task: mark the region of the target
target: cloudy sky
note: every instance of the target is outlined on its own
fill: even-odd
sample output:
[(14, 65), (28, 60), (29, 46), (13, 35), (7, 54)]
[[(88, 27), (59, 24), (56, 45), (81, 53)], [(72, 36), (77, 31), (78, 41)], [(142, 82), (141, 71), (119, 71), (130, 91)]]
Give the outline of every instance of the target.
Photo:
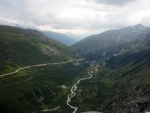
[(127, 26), (134, 25), (140, 23), (146, 26), (150, 26), (150, 0), (0, 0), (0, 24), (9, 25), (15, 25), (15, 24), (26, 27), (42, 30), (47, 30), (64, 33), (71, 33), (80, 37), (88, 36), (89, 35), (102, 32), (106, 30), (112, 29), (116, 29)]

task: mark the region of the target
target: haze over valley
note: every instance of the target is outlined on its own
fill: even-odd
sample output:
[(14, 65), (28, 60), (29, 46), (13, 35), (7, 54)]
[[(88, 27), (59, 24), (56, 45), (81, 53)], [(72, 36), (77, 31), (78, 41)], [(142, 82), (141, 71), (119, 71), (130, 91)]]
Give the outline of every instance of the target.
[(31, 0), (16, 0), (12, 1), (6, 0), (2, 0), (0, 6), (0, 81), (0, 113), (41, 113), (45, 112), (50, 113), (150, 113), (150, 23), (149, 21), (150, 17), (149, 0), (82, 0), (78, 1), (74, 0)]

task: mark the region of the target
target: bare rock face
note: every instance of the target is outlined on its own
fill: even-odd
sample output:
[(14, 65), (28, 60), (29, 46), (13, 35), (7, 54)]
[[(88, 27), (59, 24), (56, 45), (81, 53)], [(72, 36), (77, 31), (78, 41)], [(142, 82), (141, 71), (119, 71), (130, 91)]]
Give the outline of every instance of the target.
[(102, 106), (101, 110), (102, 109), (103, 109), (105, 113), (145, 113), (149, 111), (150, 111), (150, 85), (146, 85), (148, 86), (142, 87), (137, 86), (133, 88), (127, 90), (126, 94), (120, 95), (117, 91), (116, 89), (115, 93), (109, 95), (109, 96)]
[(41, 50), (42, 50), (43, 53), (50, 56), (51, 55), (57, 55), (61, 54), (60, 51), (56, 50), (58, 49), (54, 49), (51, 47), (47, 46), (43, 46)]

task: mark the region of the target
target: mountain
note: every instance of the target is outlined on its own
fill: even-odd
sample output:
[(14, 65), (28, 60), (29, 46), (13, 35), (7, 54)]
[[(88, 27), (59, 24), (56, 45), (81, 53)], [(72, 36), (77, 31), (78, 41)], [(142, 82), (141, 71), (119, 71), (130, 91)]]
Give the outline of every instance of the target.
[(81, 36), (77, 35), (79, 36), (73, 34), (69, 32), (64, 33), (68, 36), (73, 38), (76, 39), (76, 43), (77, 42), (85, 37), (86, 36)]
[(89, 83), (83, 83), (79, 89), (78, 88), (79, 92), (77, 94), (76, 100), (82, 100), (76, 104), (80, 105), (80, 111), (84, 111), (88, 109), (93, 109), (99, 111), (110, 113), (120, 112), (131, 113), (144, 113), (150, 110), (150, 101), (149, 103), (150, 94), (149, 90), (150, 86), (149, 82), (150, 78), (149, 76), (150, 72), (150, 28), (139, 24), (138, 25), (127, 27), (121, 29), (115, 30), (111, 30), (104, 32), (100, 34), (93, 35), (86, 38), (72, 46), (76, 48), (84, 55), (84, 57), (88, 59), (93, 60), (100, 62), (99, 71)]
[[(70, 46), (77, 42), (76, 38), (79, 38), (77, 36), (71, 35), (69, 34), (71, 33), (67, 34), (69, 33), (65, 34), (56, 32), (48, 31), (39, 31), (41, 32), (47, 36), (49, 38), (53, 39), (62, 43), (68, 46)], [(33, 28), (27, 27), (26, 27), (16, 24), (11, 25), (17, 27), (24, 29), (31, 29)]]
[[(78, 107), (77, 112), (75, 113), (83, 113), (91, 111), (97, 111), (107, 113), (145, 113), (150, 111), (150, 63), (150, 33), (149, 28), (142, 25), (126, 27), (118, 30), (110, 30), (100, 34), (90, 36), (72, 46), (75, 48), (83, 55), (85, 60), (81, 61), (73, 60), (75, 61), (70, 61), (70, 59), (81, 57), (76, 50), (52, 39), (46, 37), (45, 35), (38, 31), (29, 29), (23, 29), (7, 26), (1, 26), (0, 32), (0, 96), (0, 113), (40, 113), (44, 112), (61, 113), (68, 113), (73, 112), (73, 107)], [(43, 63), (48, 63), (48, 65), (43, 65)], [(9, 72), (14, 72), (9, 75), (8, 76)], [(71, 106), (70, 107), (67, 103), (68, 101)], [(5, 74), (5, 76), (1, 76), (1, 75)]]
[(85, 56), (86, 59), (94, 60), (91, 62), (99, 62), (100, 66), (98, 67), (98, 71), (89, 82), (82, 82), (78, 90), (76, 98), (75, 96), (76, 103), (79, 107), (79, 112), (88, 111), (98, 111), (106, 113), (146, 113), (150, 111), (150, 81), (150, 40), (150, 28), (142, 25), (137, 25), (135, 26), (127, 27), (117, 30), (112, 30), (99, 34), (90, 36), (72, 46), (76, 48)]
[(74, 44), (73, 47), (74, 47), (80, 51), (84, 56), (89, 58), (92, 59), (106, 59), (113, 56), (114, 55), (122, 51), (126, 48), (128, 47), (132, 47), (132, 50), (136, 50), (134, 49), (137, 45), (138, 47), (138, 43), (134, 44), (135, 41), (139, 42), (144, 39), (145, 39), (147, 34), (150, 32), (150, 28), (148, 27), (146, 27), (140, 24), (137, 25), (133, 26), (131, 26), (127, 27), (116, 30), (110, 30), (102, 33), (89, 36), (86, 38)]
[(78, 56), (76, 51), (73, 49), (59, 42), (49, 38), (42, 33), (38, 31), (30, 29), (23, 29), (15, 27), (9, 26), (5, 26), (1, 25), (0, 28), (0, 57), (0, 73), (2, 72), (6, 72), (12, 70), (14, 69), (12, 68), (16, 68), (19, 66), (24, 66), (42, 63), (51, 62), (61, 61), (65, 61), (69, 59), (74, 58), (77, 56)]
[(63, 43), (64, 44), (69, 46), (72, 45), (77, 42), (75, 39), (68, 36), (64, 34), (50, 31), (42, 31), (47, 37), (51, 38)]
[[(72, 84), (79, 76), (83, 76), (86, 66), (81, 66), (75, 65), (76, 61), (69, 61), (72, 59), (81, 58), (77, 51), (59, 42), (49, 38), (42, 33), (38, 31), (30, 29), (23, 29), (16, 27), (0, 25), (0, 84), (0, 113), (28, 113), (43, 112), (43, 110), (47, 110), (51, 111), (51, 109), (59, 108), (58, 113), (64, 112), (70, 112), (70, 108), (66, 105), (66, 98)], [(61, 87), (65, 86), (66, 88)]]

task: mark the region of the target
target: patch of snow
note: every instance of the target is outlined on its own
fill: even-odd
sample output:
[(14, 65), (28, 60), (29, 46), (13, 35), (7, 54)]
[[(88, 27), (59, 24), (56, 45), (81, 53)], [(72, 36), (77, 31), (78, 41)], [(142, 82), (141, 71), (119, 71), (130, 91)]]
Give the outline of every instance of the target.
[(60, 86), (64, 89), (68, 88), (64, 85), (62, 85)]
[(106, 56), (106, 52), (105, 50), (102, 54), (102, 56)]
[(92, 111), (89, 111), (85, 112), (81, 112), (84, 113), (102, 113), (104, 112)]
[(55, 95), (55, 93), (54, 92), (50, 90), (53, 95)]
[(108, 45), (107, 41), (104, 46), (104, 48)]
[(107, 63), (103, 62), (102, 66), (105, 66), (106, 64)]
[(60, 107), (60, 106), (53, 109), (49, 110), (50, 109), (45, 109), (41, 112), (47, 112), (54, 111), (60, 108)]
[(113, 56), (118, 56), (118, 54), (116, 53), (114, 53)]
[(108, 60), (111, 58), (107, 57), (107, 61)]

